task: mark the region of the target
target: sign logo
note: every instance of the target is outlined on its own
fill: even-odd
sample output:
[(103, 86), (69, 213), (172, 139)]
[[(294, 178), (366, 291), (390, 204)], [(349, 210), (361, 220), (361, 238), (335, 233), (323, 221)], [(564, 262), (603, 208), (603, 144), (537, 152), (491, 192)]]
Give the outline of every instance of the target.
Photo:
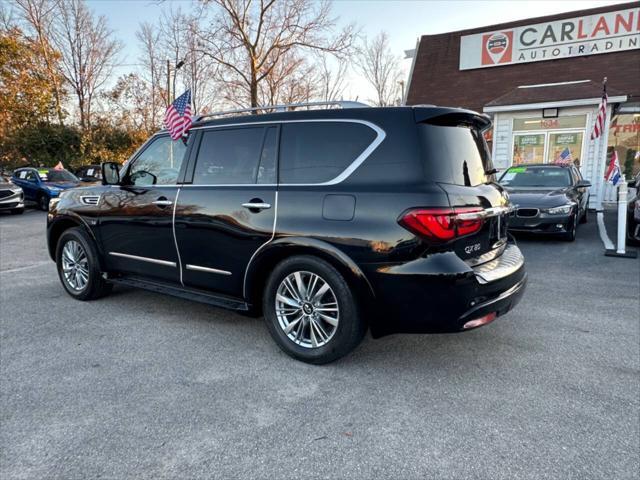
[(513, 39), (513, 31), (506, 31), (504, 32), (498, 32), (483, 35), (482, 43), (484, 47), (482, 53), (482, 65), (490, 65), (504, 63), (509, 63), (512, 61)]

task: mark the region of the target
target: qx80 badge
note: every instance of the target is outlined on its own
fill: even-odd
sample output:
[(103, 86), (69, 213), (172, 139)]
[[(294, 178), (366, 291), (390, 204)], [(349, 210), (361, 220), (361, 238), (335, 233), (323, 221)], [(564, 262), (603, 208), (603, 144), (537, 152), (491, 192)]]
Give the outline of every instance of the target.
[(496, 32), (489, 34), (483, 35), (483, 40), (482, 61), (482, 65), (490, 65), (494, 64), (507, 63), (512, 61), (513, 40), (513, 31), (506, 31), (504, 32)]

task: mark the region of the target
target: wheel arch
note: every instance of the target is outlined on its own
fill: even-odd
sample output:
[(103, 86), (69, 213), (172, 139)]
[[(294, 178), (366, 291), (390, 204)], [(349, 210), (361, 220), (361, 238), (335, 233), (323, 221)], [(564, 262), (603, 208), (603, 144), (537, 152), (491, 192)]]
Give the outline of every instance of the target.
[(47, 241), (50, 258), (55, 261), (56, 250), (60, 238), (65, 231), (71, 228), (78, 227), (82, 228), (92, 239), (95, 243), (97, 251), (100, 251), (98, 242), (93, 232), (84, 221), (78, 216), (64, 215), (62, 216), (56, 216), (49, 224), (47, 228)]
[(372, 286), (360, 268), (349, 256), (333, 245), (325, 241), (300, 237), (285, 237), (273, 241), (261, 247), (250, 261), (246, 271), (243, 286), (243, 297), (251, 304), (255, 310), (260, 311), (262, 303), (261, 299), (268, 276), (275, 266), (283, 260), (294, 255), (310, 255), (325, 260), (341, 273), (347, 282), (353, 289), (363, 309), (368, 307), (375, 296)]

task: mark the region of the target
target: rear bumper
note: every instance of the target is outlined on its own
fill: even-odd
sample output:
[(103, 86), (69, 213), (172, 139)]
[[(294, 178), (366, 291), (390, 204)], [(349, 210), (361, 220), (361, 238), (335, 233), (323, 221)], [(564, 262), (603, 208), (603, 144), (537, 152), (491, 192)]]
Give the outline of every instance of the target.
[(373, 337), (379, 337), (394, 333), (448, 333), (464, 331), (467, 323), (490, 314), (498, 317), (505, 314), (517, 305), (525, 290), (527, 279), (523, 257), (516, 245), (509, 245), (504, 253), (494, 260), (472, 268), (452, 252), (438, 254), (401, 264), (391, 266), (387, 265), (368, 269), (367, 275), (375, 291), (376, 300), (370, 324)]

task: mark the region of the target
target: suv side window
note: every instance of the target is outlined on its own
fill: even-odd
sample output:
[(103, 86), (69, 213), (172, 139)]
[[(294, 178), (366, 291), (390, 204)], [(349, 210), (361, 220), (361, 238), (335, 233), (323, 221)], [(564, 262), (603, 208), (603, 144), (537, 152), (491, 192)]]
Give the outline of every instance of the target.
[(194, 173), (193, 185), (237, 184), (255, 184), (259, 173), (259, 166), (261, 159), (261, 151), (265, 133), (264, 127), (245, 127), (247, 128), (224, 129), (215, 129), (203, 132)]
[(265, 136), (261, 154), (260, 165), (258, 169), (257, 180), (257, 184), (275, 184), (277, 181), (276, 162), (277, 148), (277, 127), (268, 127), (265, 132)]
[(131, 185), (172, 185), (176, 184), (177, 180), (187, 147), (182, 141), (172, 141), (169, 136), (161, 136), (152, 141), (141, 153), (134, 161), (128, 172), (128, 178)]
[(359, 123), (345, 122), (297, 122), (283, 124), (282, 129), (280, 153), (280, 182), (296, 184), (301, 183), (321, 183), (329, 181), (340, 175), (376, 138), (376, 132), (368, 126)]

